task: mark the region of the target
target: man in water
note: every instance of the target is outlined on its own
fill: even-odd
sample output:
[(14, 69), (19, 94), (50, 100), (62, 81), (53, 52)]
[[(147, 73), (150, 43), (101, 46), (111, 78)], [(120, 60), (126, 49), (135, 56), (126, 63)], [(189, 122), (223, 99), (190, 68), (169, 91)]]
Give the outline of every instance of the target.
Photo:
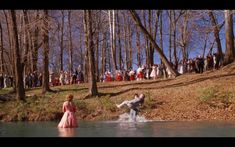
[(144, 94), (140, 94), (140, 96), (137, 95), (139, 94), (135, 94), (135, 98), (129, 101), (127, 100), (122, 102), (121, 104), (117, 105), (115, 105), (119, 108), (123, 107), (124, 106), (128, 106), (126, 107), (130, 108), (130, 118), (134, 121), (136, 121), (136, 117), (139, 111), (138, 107), (142, 105), (144, 102), (145, 96)]

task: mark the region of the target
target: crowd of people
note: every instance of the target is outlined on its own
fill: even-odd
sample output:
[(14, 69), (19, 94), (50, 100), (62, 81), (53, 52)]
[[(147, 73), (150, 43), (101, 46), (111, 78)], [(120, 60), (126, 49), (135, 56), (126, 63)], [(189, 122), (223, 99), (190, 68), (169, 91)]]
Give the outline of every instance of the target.
[(3, 88), (12, 87), (13, 85), (13, 76), (9, 76), (5, 74), (6, 75), (0, 74), (0, 89)]
[[(162, 63), (160, 64), (154, 64), (151, 68), (146, 65), (139, 66), (136, 70), (132, 69), (126, 70), (117, 70), (113, 73), (109, 71), (107, 71), (99, 77), (99, 82), (122, 81), (133, 81), (137, 80), (138, 81), (146, 79), (169, 78), (171, 78), (173, 75), (169, 69)], [(192, 58), (185, 60), (181, 60), (178, 65), (171, 63), (172, 67), (176, 70), (181, 74), (190, 73), (194, 72), (197, 73), (202, 73), (207, 70), (214, 70), (218, 69), (221, 65), (221, 57), (216, 53), (212, 54), (210, 53), (204, 58), (200, 55), (192, 59)], [(78, 84), (84, 82), (84, 76), (82, 71), (80, 67), (77, 69), (75, 69), (73, 73), (66, 71), (62, 71), (58, 74), (51, 72), (49, 78), (49, 82), (51, 86), (67, 85), (72, 84)], [(39, 72), (35, 71), (34, 72), (26, 74), (24, 78), (24, 84), (25, 88), (33, 88), (42, 86), (42, 73), (37, 73)], [(11, 76), (0, 74), (0, 88), (13, 87), (13, 76)]]
[(79, 84), (84, 82), (84, 76), (81, 70), (75, 70), (75, 72), (71, 74), (71, 72), (65, 71), (61, 71), (59, 75), (60, 76), (56, 76), (56, 74), (52, 72), (49, 77), (49, 81), (52, 87), (53, 86), (66, 85), (75, 84)]
[(36, 71), (34, 71), (34, 72), (26, 74), (25, 79), (24, 77), (24, 82), (25, 88), (30, 88), (41, 87), (42, 85), (42, 73), (37, 74), (39, 73)]
[[(126, 70), (117, 70), (114, 74), (109, 71), (106, 71), (100, 78), (100, 82), (121, 81), (133, 81), (137, 80), (137, 81), (145, 79), (150, 79), (165, 78), (169, 78), (173, 77), (173, 75), (169, 69), (162, 63), (160, 64), (154, 64), (150, 69), (147, 65), (139, 66), (135, 71), (134, 69)], [(192, 72), (199, 73), (203, 73), (204, 71), (211, 70), (217, 70), (222, 65), (221, 60), (221, 59), (218, 54), (214, 53), (215, 54), (208, 54), (205, 59), (200, 55), (192, 59), (192, 58), (185, 60), (181, 60), (178, 65), (171, 63), (171, 66), (181, 74), (190, 73), (194, 73)]]
[[(76, 84), (83, 83), (84, 81), (84, 77), (82, 72), (80, 69), (79, 71), (75, 70), (75, 72), (71, 74), (70, 73), (70, 72), (65, 71), (61, 71), (59, 75), (52, 72), (50, 72), (49, 79), (49, 83), (51, 86), (55, 86), (72, 84)], [(23, 83), (24, 81), (24, 87), (27, 88), (32, 88), (41, 87), (42, 85), (42, 73), (39, 73), (36, 71), (28, 73), (24, 76)], [(9, 76), (5, 74), (4, 77), (1, 73), (0, 76), (0, 89), (9, 87), (13, 87), (13, 83), (14, 79), (13, 76)]]

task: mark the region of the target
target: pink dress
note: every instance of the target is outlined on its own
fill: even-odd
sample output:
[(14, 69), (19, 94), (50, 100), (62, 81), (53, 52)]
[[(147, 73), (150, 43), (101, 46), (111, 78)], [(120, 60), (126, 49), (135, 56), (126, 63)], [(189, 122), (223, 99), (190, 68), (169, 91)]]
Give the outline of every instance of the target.
[(75, 117), (76, 108), (74, 104), (71, 102), (67, 101), (63, 103), (63, 110), (64, 114), (59, 124), (58, 125), (59, 128), (73, 128), (78, 126), (77, 124), (76, 115)]

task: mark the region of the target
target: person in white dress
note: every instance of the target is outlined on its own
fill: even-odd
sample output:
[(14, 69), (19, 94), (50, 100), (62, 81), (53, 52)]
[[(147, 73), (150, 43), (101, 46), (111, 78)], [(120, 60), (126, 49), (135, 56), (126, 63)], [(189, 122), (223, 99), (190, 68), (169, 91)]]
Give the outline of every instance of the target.
[(59, 80), (61, 85), (64, 85), (65, 76), (63, 71), (61, 71)]
[(155, 80), (157, 76), (156, 66), (152, 66), (152, 70), (150, 76), (152, 78)]
[(139, 67), (137, 70), (137, 81), (142, 80), (143, 80), (143, 68)]

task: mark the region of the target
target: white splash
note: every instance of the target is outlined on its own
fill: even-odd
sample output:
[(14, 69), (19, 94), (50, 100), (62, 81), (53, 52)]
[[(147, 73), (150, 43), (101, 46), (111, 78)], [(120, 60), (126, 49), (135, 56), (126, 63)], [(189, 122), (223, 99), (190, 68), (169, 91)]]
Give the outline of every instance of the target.
[(118, 118), (117, 122), (148, 122), (152, 120), (146, 120), (144, 116), (140, 116), (138, 115), (134, 118), (131, 117), (129, 113), (125, 113), (120, 115), (119, 116), (119, 120)]

